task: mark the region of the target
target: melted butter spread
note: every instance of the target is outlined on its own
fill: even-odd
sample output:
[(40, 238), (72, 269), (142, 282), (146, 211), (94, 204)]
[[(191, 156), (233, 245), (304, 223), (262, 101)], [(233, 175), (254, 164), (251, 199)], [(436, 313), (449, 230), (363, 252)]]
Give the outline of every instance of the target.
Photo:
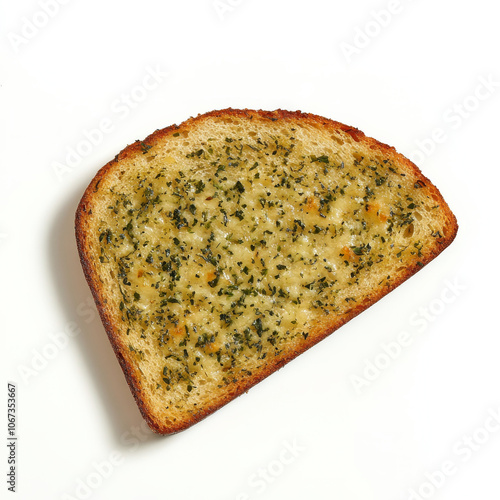
[[(255, 137), (251, 142), (233, 137), (205, 141), (184, 157), (181, 170), (171, 160), (152, 149), (143, 157), (148, 166), (137, 175), (126, 177), (109, 190), (109, 206), (99, 228), (100, 267), (114, 279), (122, 322), (138, 367), (154, 358), (157, 374), (151, 388), (169, 395), (169, 404), (181, 405), (189, 396), (200, 392), (203, 386), (220, 387), (242, 377), (249, 376), (272, 358), (293, 349), (319, 325), (333, 315), (343, 315), (361, 301), (359, 288), (390, 283), (391, 276), (381, 271), (389, 259), (393, 262), (405, 252), (411, 253), (417, 261), (421, 250), (420, 244), (402, 245), (398, 236), (414, 228), (417, 205), (411, 197), (412, 187), (389, 161), (376, 161), (359, 156), (349, 165), (330, 150), (311, 155), (293, 138), (293, 128), (289, 135), (278, 138), (267, 136)], [(377, 284), (369, 281), (371, 275), (377, 275)]]

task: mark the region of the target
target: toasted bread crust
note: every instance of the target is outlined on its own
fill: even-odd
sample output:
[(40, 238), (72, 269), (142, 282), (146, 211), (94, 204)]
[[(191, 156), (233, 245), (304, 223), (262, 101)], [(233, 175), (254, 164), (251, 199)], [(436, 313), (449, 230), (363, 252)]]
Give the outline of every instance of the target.
[[(99, 171), (85, 191), (76, 212), (75, 229), (78, 249), (83, 270), (104, 326), (114, 351), (119, 361), (131, 391), (143, 416), (153, 431), (162, 434), (170, 434), (181, 431), (200, 421), (246, 391), (293, 359), (319, 342), (383, 297), (410, 277), (441, 253), (455, 238), (458, 228), (456, 219), (436, 187), (424, 176), (416, 165), (401, 155), (392, 147), (366, 136), (360, 130), (326, 118), (308, 113), (284, 111), (240, 110), (229, 108), (200, 115), (189, 119), (179, 125), (175, 125), (156, 131), (145, 139), (129, 145)], [(110, 171), (124, 160), (142, 153), (143, 144), (154, 146), (177, 132), (190, 130), (205, 120), (209, 120), (214, 117), (240, 117), (257, 121), (298, 121), (307, 125), (332, 131), (340, 130), (348, 134), (355, 140), (393, 160), (404, 170), (412, 173), (422, 185), (426, 186), (438, 202), (446, 218), (446, 229), (444, 237), (436, 239), (436, 245), (429, 254), (417, 264), (411, 264), (400, 278), (388, 286), (382, 287), (361, 303), (351, 309), (348, 314), (332, 317), (317, 327), (315, 331), (294, 351), (273, 360), (264, 369), (247, 379), (240, 380), (226, 388), (226, 392), (215, 401), (187, 418), (172, 425), (168, 425), (156, 418), (151, 404), (144, 396), (139, 382), (141, 375), (130, 362), (125, 353), (125, 348), (119, 336), (111, 314), (106, 305), (105, 294), (89, 254), (89, 231), (88, 216), (92, 213), (94, 198), (99, 189), (100, 184)]]

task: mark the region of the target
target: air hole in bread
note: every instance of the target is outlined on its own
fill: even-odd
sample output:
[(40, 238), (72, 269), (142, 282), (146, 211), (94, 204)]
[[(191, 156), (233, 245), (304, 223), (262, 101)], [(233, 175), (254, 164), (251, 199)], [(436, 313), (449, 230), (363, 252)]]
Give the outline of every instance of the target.
[(414, 218), (418, 221), (422, 220), (422, 216), (418, 211), (414, 211), (413, 214)]
[(414, 226), (413, 224), (409, 224), (405, 230), (403, 234), (403, 235), (405, 238), (409, 238), (413, 235), (414, 231)]

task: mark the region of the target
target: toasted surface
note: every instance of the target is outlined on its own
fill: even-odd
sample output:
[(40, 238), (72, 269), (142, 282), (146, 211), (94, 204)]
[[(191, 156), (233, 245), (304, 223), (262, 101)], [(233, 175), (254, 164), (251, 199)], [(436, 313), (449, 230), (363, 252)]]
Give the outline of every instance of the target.
[(166, 434), (185, 429), (227, 403), (371, 305), (439, 254), (454, 238), (458, 227), (455, 218), (435, 186), (409, 161), (392, 148), (365, 136), (358, 130), (315, 115), (277, 110), (273, 112), (228, 109), (205, 114), (159, 131), (131, 145), (100, 170), (87, 189), (77, 210), (76, 233), (82, 264), (105, 327), (141, 412), (153, 430)]

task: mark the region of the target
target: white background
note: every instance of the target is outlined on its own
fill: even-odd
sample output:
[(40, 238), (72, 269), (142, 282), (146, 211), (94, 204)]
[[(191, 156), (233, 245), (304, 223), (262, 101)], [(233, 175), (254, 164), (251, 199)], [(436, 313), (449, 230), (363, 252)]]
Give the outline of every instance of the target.
[[(28, 0), (2, 3), (0, 51), (1, 161), (0, 229), (3, 404), (7, 406), (7, 380), (18, 384), (18, 499), (150, 499), (213, 500), (335, 498), (350, 500), (371, 500), (500, 498), (500, 381), (498, 309), (498, 230), (500, 78), (498, 14), (492, 1), (375, 0), (358, 2), (233, 0), (143, 0), (139, 2), (85, 0)], [(352, 125), (412, 158), (439, 188), (459, 220), (460, 230), (452, 246), (405, 284), (323, 342), (203, 422), (173, 437), (159, 437), (146, 430), (96, 313), (78, 261), (73, 230), (74, 211), (84, 190), (99, 168), (130, 143), (154, 131), (200, 113), (227, 107), (300, 110), (319, 114)], [(0, 455), (2, 478), (7, 469), (7, 447)], [(0, 495), (10, 496), (3, 478)], [(395, 344), (404, 337), (410, 345)]]

